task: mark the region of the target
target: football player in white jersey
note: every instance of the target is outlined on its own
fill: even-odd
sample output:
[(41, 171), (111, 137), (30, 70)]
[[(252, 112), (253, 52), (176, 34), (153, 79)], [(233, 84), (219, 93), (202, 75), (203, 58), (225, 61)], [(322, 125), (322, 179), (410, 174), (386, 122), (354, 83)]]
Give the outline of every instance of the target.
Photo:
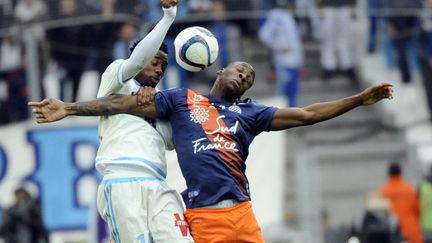
[[(97, 206), (99, 213), (109, 226), (111, 241), (117, 243), (128, 242), (193, 242), (183, 214), (184, 210), (180, 195), (165, 183), (166, 167), (165, 148), (174, 149), (171, 140), (171, 128), (169, 123), (125, 114), (119, 114), (111, 116), (100, 116), (99, 133), (101, 143), (97, 153), (96, 162), (96, 168), (103, 175), (103, 179), (98, 189)], [(137, 91), (142, 86), (148, 86), (155, 87), (163, 76), (167, 63), (168, 50), (163, 41), (169, 28), (175, 19), (177, 0), (161, 0), (164, 16), (147, 36), (132, 46), (129, 59), (123, 60), (117, 60), (110, 64), (102, 75), (101, 82), (97, 96), (99, 98), (113, 93), (130, 94)], [(91, 101), (73, 103), (78, 115), (85, 116), (96, 115)], [(48, 99), (41, 102), (29, 102), (30, 106), (36, 107), (47, 106), (55, 110), (63, 110), (66, 104), (60, 100)], [(104, 110), (97, 113), (104, 114)]]

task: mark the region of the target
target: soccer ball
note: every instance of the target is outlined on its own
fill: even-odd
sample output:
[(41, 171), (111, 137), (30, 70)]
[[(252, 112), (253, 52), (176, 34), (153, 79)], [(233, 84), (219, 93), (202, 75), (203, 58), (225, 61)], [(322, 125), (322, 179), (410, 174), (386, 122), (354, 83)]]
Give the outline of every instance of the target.
[(193, 26), (195, 27), (190, 27), (183, 30), (177, 35), (174, 41), (174, 49), (176, 61), (181, 67), (189, 71), (196, 72), (202, 71), (207, 67), (213, 64), (216, 60), (218, 56), (219, 48), (217, 40), (211, 32), (205, 28), (197, 26)]

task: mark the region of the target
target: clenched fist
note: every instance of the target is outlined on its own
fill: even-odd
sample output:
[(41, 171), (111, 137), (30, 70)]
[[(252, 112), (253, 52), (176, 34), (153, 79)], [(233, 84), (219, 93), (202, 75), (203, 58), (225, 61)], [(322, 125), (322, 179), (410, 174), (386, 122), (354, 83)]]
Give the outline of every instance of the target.
[(162, 0), (160, 1), (163, 8), (169, 8), (177, 5), (178, 4), (178, 0)]

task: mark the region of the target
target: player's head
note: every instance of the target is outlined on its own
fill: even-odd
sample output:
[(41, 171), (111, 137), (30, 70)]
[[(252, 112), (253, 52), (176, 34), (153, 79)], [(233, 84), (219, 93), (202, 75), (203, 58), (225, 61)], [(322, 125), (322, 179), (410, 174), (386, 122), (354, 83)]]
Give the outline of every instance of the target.
[(30, 193), (25, 189), (21, 187), (19, 188), (17, 188), (14, 193), (15, 195), (15, 199), (17, 204), (23, 203), (29, 201), (27, 200), (31, 199)]
[[(135, 76), (135, 80), (137, 80), (142, 86), (146, 86), (155, 87), (159, 83), (163, 76), (167, 66), (168, 62), (168, 48), (166, 43), (162, 43), (157, 53), (144, 68)], [(131, 54), (135, 48), (138, 44), (140, 39), (132, 44), (130, 48)]]
[(212, 89), (212, 93), (216, 92), (222, 95), (225, 99), (234, 101), (240, 99), (243, 94), (253, 85), (255, 77), (255, 71), (253, 67), (249, 63), (243, 62), (233, 62), (226, 67), (221, 70), (217, 72), (218, 76), (214, 84)]
[(399, 163), (397, 162), (393, 162), (389, 165), (388, 174), (390, 176), (400, 176), (401, 174), (401, 168)]
[(136, 36), (137, 31), (135, 25), (131, 23), (124, 23), (121, 27), (120, 31), (119, 32), (119, 38), (124, 41), (128, 43), (133, 40)]

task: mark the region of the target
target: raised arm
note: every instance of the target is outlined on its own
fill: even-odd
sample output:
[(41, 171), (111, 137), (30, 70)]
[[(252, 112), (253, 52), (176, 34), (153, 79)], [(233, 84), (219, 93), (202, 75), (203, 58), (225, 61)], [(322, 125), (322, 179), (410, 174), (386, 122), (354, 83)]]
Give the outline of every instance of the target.
[(99, 98), (95, 100), (84, 102), (67, 103), (53, 98), (47, 99), (40, 102), (29, 102), (29, 106), (32, 106), (32, 111), (36, 117), (37, 123), (46, 123), (58, 121), (68, 116), (101, 116), (125, 113), (145, 117), (156, 117), (156, 111), (153, 99), (150, 95), (155, 95), (149, 93), (149, 98), (147, 98), (145, 104), (140, 103), (141, 107), (137, 105), (137, 96), (124, 95), (118, 94), (113, 94)]
[(121, 69), (121, 77), (122, 81), (125, 81), (136, 76), (144, 67), (156, 54), (164, 40), (168, 30), (175, 19), (177, 10), (177, 0), (161, 0), (161, 5), (162, 5), (164, 14), (163, 17), (153, 29), (153, 30), (144, 37), (137, 45), (128, 60), (126, 60)]
[(358, 94), (335, 101), (313, 104), (303, 108), (280, 108), (275, 113), (271, 125), (271, 130), (275, 131), (287, 129), (293, 127), (309, 125), (334, 118), (347, 112), (359, 106), (366, 105), (372, 105), (383, 99), (392, 99), (393, 90), (392, 89), (392, 85), (388, 83), (383, 83), (378, 85), (370, 87)]

